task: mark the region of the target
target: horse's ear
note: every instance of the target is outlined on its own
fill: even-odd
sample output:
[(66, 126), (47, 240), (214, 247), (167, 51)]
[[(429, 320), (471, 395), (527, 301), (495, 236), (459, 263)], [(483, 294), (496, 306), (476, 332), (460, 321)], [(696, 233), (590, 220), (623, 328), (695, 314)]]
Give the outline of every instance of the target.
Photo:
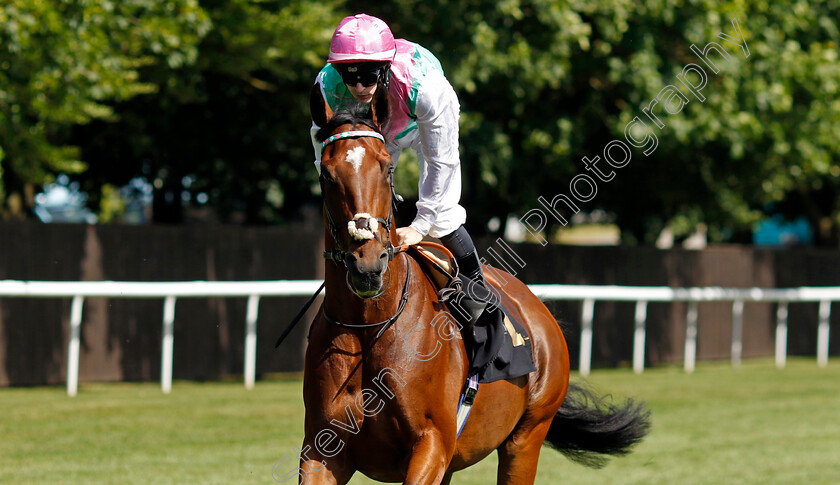
[(320, 127), (324, 127), (332, 117), (333, 113), (322, 95), (320, 85), (317, 83), (312, 86), (310, 97), (310, 111), (313, 122)]
[(373, 99), (371, 103), (371, 113), (374, 123), (383, 131), (389, 121), (390, 115), (390, 99), (387, 87), (381, 83), (380, 83), (374, 93)]

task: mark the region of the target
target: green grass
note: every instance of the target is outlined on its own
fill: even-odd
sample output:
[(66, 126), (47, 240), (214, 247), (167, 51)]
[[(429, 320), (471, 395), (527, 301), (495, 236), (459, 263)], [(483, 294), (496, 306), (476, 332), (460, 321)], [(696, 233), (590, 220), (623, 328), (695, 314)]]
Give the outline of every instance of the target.
[[(157, 384), (82, 384), (78, 396), (70, 399), (60, 387), (0, 389), (0, 483), (195, 484), (272, 483), (272, 465), (283, 456), (292, 455), (302, 439), (303, 410), (300, 380), (261, 382), (250, 393), (239, 383), (206, 383), (176, 382), (169, 397), (162, 395)], [(591, 470), (572, 463), (550, 449), (543, 449), (537, 484), (840, 484), (840, 361), (820, 370), (812, 359), (794, 359), (785, 370), (777, 370), (770, 361), (747, 362), (738, 370), (723, 364), (701, 364), (693, 375), (686, 375), (678, 368), (654, 368), (638, 376), (627, 370), (595, 370), (588, 381), (600, 391), (620, 398), (632, 396), (647, 402), (653, 413), (653, 433), (627, 457), (614, 459), (603, 470)], [(495, 482), (495, 456), (455, 476), (455, 484), (490, 484)], [(359, 484), (375, 483), (357, 475), (350, 483)], [(282, 471), (291, 471), (295, 468), (288, 462)]]

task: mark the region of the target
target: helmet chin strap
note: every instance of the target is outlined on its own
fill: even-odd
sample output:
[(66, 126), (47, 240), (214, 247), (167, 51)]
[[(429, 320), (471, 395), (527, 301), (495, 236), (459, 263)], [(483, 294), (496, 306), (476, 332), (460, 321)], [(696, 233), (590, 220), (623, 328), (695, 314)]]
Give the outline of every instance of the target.
[(391, 75), (391, 63), (388, 63), (385, 67), (385, 68), (380, 80), (384, 88), (388, 90), (389, 86)]

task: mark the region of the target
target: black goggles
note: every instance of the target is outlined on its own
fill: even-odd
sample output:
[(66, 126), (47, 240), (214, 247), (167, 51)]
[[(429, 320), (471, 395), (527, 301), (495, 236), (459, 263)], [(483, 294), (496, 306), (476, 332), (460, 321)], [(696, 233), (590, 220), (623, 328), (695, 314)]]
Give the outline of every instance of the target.
[(347, 66), (341, 66), (338, 70), (341, 75), (343, 82), (348, 85), (354, 86), (358, 83), (366, 87), (373, 85), (378, 81), (385, 71), (387, 67), (381, 66), (372, 69), (368, 67), (363, 67), (356, 65), (351, 65)]

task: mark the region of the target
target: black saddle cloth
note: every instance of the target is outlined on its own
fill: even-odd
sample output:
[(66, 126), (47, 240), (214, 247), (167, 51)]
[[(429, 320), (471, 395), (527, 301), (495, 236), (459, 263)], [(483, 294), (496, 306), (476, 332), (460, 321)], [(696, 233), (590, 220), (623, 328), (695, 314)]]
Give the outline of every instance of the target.
[[(490, 296), (486, 289), (480, 287), (485, 293), (470, 290), (470, 297), (463, 293), (461, 298), (471, 298), (488, 304), (472, 326), (464, 325), (462, 333), (469, 362), (469, 376), (478, 374), (480, 384), (523, 376), (536, 370), (533, 360), (533, 353), (530, 337), (523, 327), (496, 297)], [(463, 287), (476, 284), (466, 281)], [(459, 276), (463, 281), (467, 277)], [(457, 300), (451, 304), (459, 304)], [(454, 312), (457, 316), (461, 312)]]

